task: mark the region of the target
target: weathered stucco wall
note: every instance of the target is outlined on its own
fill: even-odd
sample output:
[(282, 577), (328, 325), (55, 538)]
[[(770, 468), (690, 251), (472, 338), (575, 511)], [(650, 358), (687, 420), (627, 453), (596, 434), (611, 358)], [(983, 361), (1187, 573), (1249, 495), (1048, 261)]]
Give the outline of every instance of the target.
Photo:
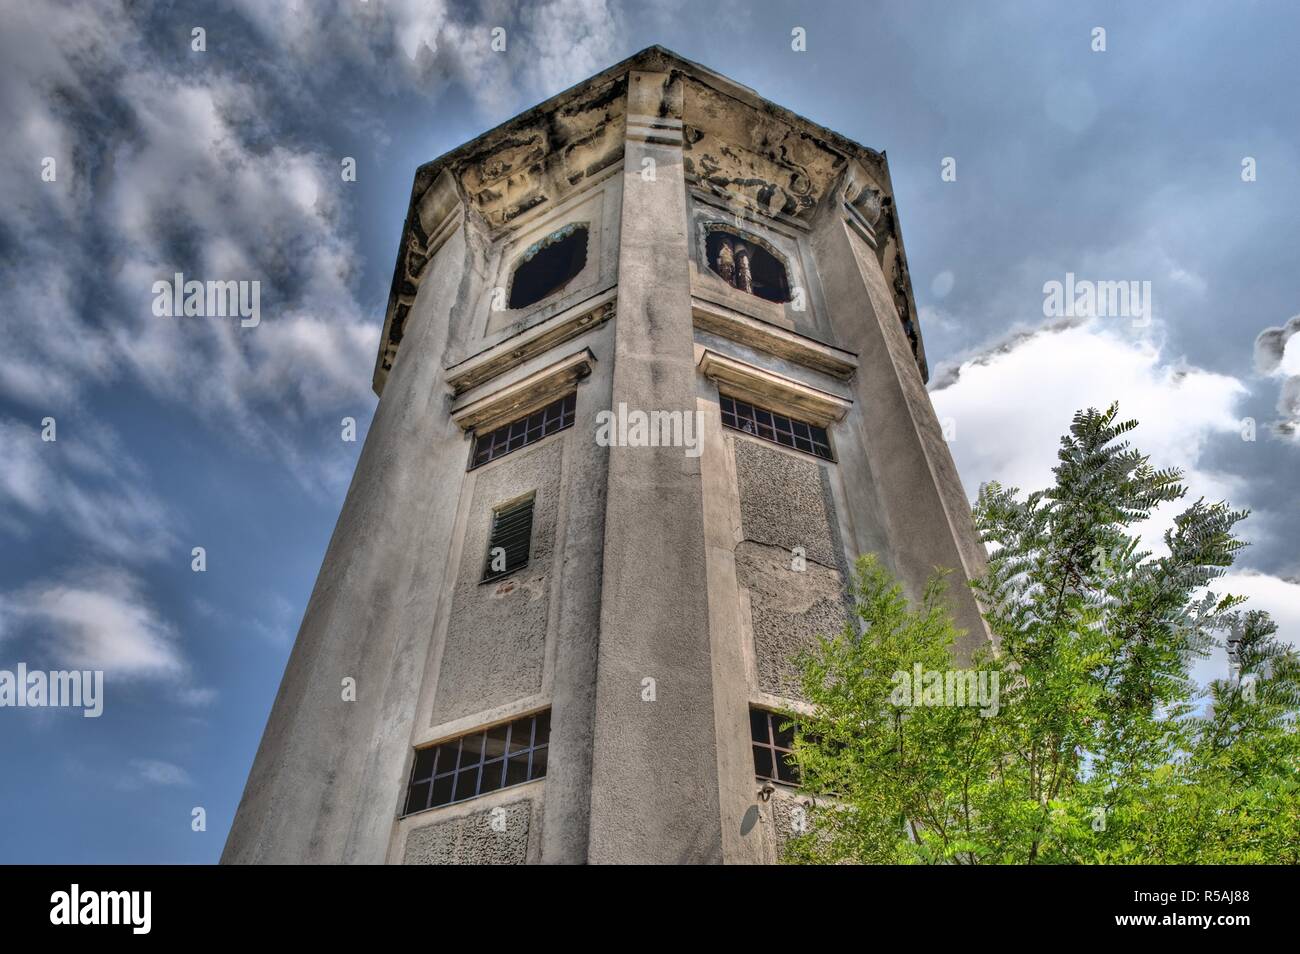
[(811, 562), (801, 571), (792, 570), (790, 551), (743, 541), (736, 547), (736, 566), (740, 585), (748, 591), (759, 689), (771, 695), (794, 699), (801, 698), (797, 654), (815, 647), (817, 637), (838, 634), (845, 622), (843, 578), (839, 572)]
[(806, 550), (807, 559), (837, 570), (843, 570), (845, 560), (830, 482), (829, 465), (749, 439), (735, 437), (734, 442), (742, 523), (745, 539), (791, 550), (799, 546)]
[[(460, 303), (457, 293), (469, 254), (463, 231), (442, 245), (411, 313), (405, 351), (388, 378), (387, 395), (376, 410), (353, 480), (326, 553), (221, 859), (227, 863), (377, 863), (385, 858), (397, 806), (403, 797), (419, 688), (436, 619), (465, 462), (465, 438), (446, 415), (441, 358)], [(344, 678), (355, 680), (356, 701), (345, 701), (340, 687)]]
[[(592, 778), (590, 861), (596, 862), (695, 863), (722, 861), (708, 603), (704, 587), (705, 559), (699, 460), (686, 457), (681, 447), (610, 447)], [(648, 410), (694, 412), (695, 372), (689, 286), (686, 199), (679, 131), (628, 134), (625, 156), (612, 404)], [(681, 91), (668, 73), (633, 71), (628, 78), (628, 115), (681, 122)], [(644, 701), (641, 684), (648, 676), (660, 686), (655, 702)], [(643, 160), (650, 160), (656, 176), (642, 177)]]
[(913, 600), (920, 600), (927, 582), (940, 568), (959, 572), (950, 582), (947, 599), (955, 620), (966, 634), (957, 647), (964, 654), (990, 638), (972, 591), (962, 582), (983, 572), (984, 554), (973, 527), (969, 503), (963, 491), (909, 343), (900, 322), (892, 293), (876, 255), (840, 216), (827, 213), (810, 235), (828, 300), (853, 304), (830, 311), (838, 344), (859, 354), (860, 367), (852, 382), (855, 402), (841, 429), (853, 435), (841, 460), (847, 498), (854, 509), (875, 511), (884, 530), (883, 546), (859, 552), (878, 552)]
[[(470, 522), (453, 597), (450, 623), (441, 659), (432, 722), (440, 724), (541, 692), (550, 599), (550, 576), (553, 560), (559, 494), (562, 442), (550, 441), (533, 448), (525, 448), (487, 466), (477, 477), (468, 518)], [(532, 543), (527, 567), (498, 582), (481, 583), (494, 507), (534, 492)]]
[[(759, 689), (774, 696), (800, 699), (797, 659), (799, 652), (812, 648), (818, 635), (838, 634), (845, 620), (844, 574), (845, 560), (827, 465), (737, 436), (733, 438), (743, 538), (734, 552), (739, 583), (748, 593)], [(795, 548), (805, 550), (804, 569), (795, 569)]]
[(530, 834), (536, 807), (533, 798), (515, 798), (499, 805), (477, 802), (474, 810), (466, 814), (447, 815), (430, 813), (428, 822), (411, 829), (406, 838), (402, 863), (408, 865), (454, 865), (473, 864), (512, 865), (523, 864), (529, 860)]

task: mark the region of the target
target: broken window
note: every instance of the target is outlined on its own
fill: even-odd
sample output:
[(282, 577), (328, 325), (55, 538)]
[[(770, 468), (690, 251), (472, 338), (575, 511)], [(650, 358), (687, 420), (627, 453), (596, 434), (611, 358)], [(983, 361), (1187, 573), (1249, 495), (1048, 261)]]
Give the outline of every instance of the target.
[(581, 272), (586, 265), (588, 241), (588, 223), (571, 223), (550, 235), (527, 250), (512, 274), (508, 303), (510, 309), (521, 309), (536, 303), (558, 292)]
[(714, 229), (708, 232), (706, 240), (706, 256), (711, 270), (730, 285), (742, 291), (768, 301), (783, 303), (791, 300), (788, 277), (783, 262), (757, 242), (725, 229)]

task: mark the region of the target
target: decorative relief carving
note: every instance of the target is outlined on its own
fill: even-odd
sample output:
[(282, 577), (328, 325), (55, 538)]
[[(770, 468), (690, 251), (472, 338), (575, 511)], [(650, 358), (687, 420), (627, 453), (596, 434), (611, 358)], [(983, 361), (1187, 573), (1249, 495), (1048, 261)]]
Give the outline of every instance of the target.
[[(659, 48), (650, 48), (574, 89), (527, 112), (418, 171), (389, 303), (389, 313), (374, 380), (380, 391), (404, 333), (407, 317), (431, 259), (446, 236), (447, 209), (455, 209), (468, 231), (471, 259), (530, 211), (558, 205), (586, 181), (621, 162), (627, 138), (675, 145), (680, 135), (683, 170), (692, 189), (746, 215), (761, 215), (798, 228), (808, 228), (819, 209), (834, 200), (875, 251), (896, 295), (899, 318), (925, 377), (924, 354), (894, 220), (888, 170), (883, 154), (853, 143)], [(746, 239), (699, 261), (731, 286), (766, 298), (758, 247)], [(662, 77), (662, 89), (630, 82), (640, 69)]]
[(768, 103), (761, 106), (730, 97), (687, 75), (684, 80), (685, 128), (682, 159), (688, 179), (696, 186), (727, 201), (765, 215), (810, 221), (820, 202), (839, 177), (847, 161), (845, 154), (809, 131), (807, 124)]
[(929, 378), (923, 343), (914, 316), (910, 280), (905, 259), (902, 254), (892, 198), (880, 184), (880, 180), (854, 160), (846, 169), (842, 193), (842, 202), (848, 224), (874, 249), (882, 270), (888, 278), (895, 311), (923, 380)]
[(376, 371), (377, 386), (393, 365), (409, 313), (430, 259), (444, 236), (435, 233), (443, 221), (438, 212), (450, 204), (470, 211), (476, 223), (487, 233), (510, 226), (522, 215), (540, 206), (557, 204), (586, 180), (621, 160), (623, 156), (626, 73), (571, 95), (567, 103), (534, 109), (417, 172), (390, 305), (387, 327)]

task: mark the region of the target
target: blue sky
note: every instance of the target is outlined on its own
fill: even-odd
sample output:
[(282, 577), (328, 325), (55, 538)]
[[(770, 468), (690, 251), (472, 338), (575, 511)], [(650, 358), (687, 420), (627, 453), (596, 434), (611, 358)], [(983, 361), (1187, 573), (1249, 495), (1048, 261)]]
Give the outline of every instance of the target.
[[(888, 154), (933, 376), (931, 391), (969, 493), (985, 479), (1040, 486), (1073, 409), (1114, 399), (1143, 422), (1136, 443), (1187, 472), (1193, 491), (1253, 508), (1244, 530), (1252, 543), (1228, 583), (1274, 613), (1293, 642), (1300, 627), (1300, 510), (1295, 503), (1300, 407), (1300, 337), (1287, 322), (1300, 312), (1300, 110), (1294, 46), (1300, 12), (1288, 3), (892, 3), (416, 2), (57, 2), (0, 7), (0, 516), (0, 667), (105, 668), (107, 708), (98, 720), (69, 711), (0, 710), (0, 862), (213, 862), (218, 856), (376, 401), (368, 386), (414, 167), (637, 50), (656, 42), (750, 86), (769, 99)], [(262, 280), (262, 324), (251, 329), (220, 318), (162, 319), (151, 314), (152, 282), (175, 273)], [(1111, 318), (1065, 322), (1044, 317), (1042, 285), (1072, 272), (1083, 279), (1151, 281), (1155, 311), (1147, 328)], [(342, 417), (358, 420), (358, 442), (340, 440)], [(507, 28), (506, 52), (489, 49), (494, 26)], [(791, 51), (791, 29), (806, 28), (807, 52)], [(193, 546), (207, 550), (207, 572), (191, 571)], [(343, 156), (357, 159), (356, 183), (338, 174)], [(57, 420), (57, 442), (39, 439), (43, 418)], [(206, 808), (207, 831), (191, 831), (193, 807)], [(1242, 158), (1256, 159), (1257, 181), (1241, 181)], [(940, 179), (943, 157), (956, 158), (957, 180)], [(191, 50), (192, 28), (206, 30), (206, 52)], [(1090, 49), (1096, 26), (1106, 28), (1106, 51)], [(41, 181), (44, 158), (55, 158), (56, 181)], [(1256, 421), (1256, 440), (1242, 441), (1243, 419)]]

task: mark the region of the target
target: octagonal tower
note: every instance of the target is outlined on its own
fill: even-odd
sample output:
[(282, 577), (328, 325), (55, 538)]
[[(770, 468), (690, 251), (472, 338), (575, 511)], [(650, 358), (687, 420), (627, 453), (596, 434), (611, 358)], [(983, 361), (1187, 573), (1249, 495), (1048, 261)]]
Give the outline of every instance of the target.
[(799, 704), (792, 654), (845, 620), (847, 572), (858, 555), (875, 552), (916, 597), (936, 566), (956, 571), (949, 602), (970, 646), (988, 636), (964, 581), (984, 566), (965, 497), (925, 389), (926, 365), (886, 159), (662, 48), (651, 47), (417, 170), (373, 380), (380, 402), (295, 644), (223, 855), (223, 862), (774, 862), (795, 801), (769, 711)]

